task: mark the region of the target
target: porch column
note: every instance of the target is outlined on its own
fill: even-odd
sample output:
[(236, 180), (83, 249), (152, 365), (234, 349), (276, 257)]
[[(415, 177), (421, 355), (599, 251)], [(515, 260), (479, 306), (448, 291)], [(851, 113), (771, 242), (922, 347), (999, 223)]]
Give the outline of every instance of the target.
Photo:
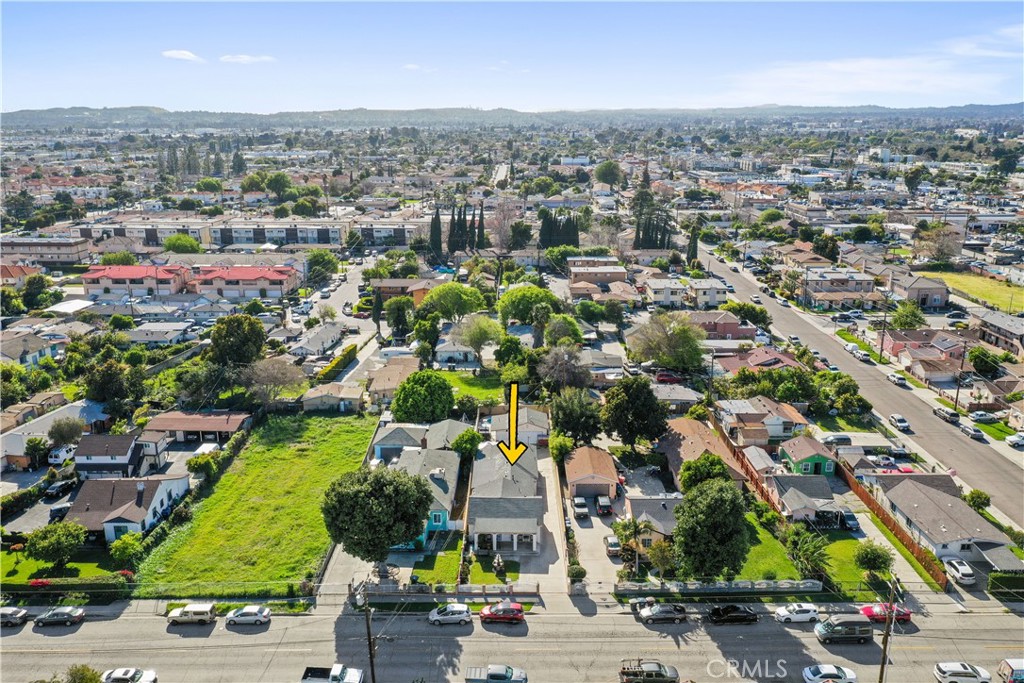
[(513, 552), (517, 552), (518, 548), (517, 547), (518, 538), (518, 534), (513, 533), (512, 535), (513, 545)]
[(533, 552), (537, 552), (537, 541), (539, 534), (540, 533), (535, 533), (532, 537), (532, 546)]

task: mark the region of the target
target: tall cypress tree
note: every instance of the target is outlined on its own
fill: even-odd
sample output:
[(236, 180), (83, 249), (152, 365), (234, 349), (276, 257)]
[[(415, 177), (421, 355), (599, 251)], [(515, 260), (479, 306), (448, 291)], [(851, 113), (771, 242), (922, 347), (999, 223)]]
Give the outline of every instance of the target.
[(435, 213), (431, 221), (430, 228), (430, 236), (429, 240), (430, 248), (435, 258), (439, 258), (443, 248), (442, 243), (442, 226), (439, 211), (439, 207), (435, 207)]
[(447, 243), (449, 255), (453, 255), (457, 250), (458, 244), (456, 213), (455, 207), (453, 203), (449, 225), (449, 229)]
[(486, 248), (486, 237), (484, 221), (484, 208), (481, 202), (480, 209), (480, 218), (477, 226), (476, 247), (478, 250)]
[(467, 240), (466, 249), (467, 251), (475, 247), (476, 243), (476, 209), (474, 205), (472, 208), (472, 214), (471, 219), (468, 225), (467, 234)]

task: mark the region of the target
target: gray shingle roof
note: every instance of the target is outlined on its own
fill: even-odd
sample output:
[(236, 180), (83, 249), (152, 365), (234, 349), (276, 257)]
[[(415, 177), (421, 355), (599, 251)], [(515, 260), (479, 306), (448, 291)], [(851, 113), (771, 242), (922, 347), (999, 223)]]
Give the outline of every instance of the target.
[(901, 483), (887, 492), (886, 496), (913, 522), (914, 526), (935, 543), (949, 543), (966, 539), (977, 538), (1009, 544), (1011, 540), (1003, 533), (966, 504), (961, 498), (952, 496), (915, 481), (908, 480)]
[(424, 477), (430, 486), (431, 491), (440, 509), (452, 510), (458, 478), (460, 459), (458, 454), (449, 450), (419, 449), (404, 450), (398, 460), (392, 462), (391, 466), (404, 470), (410, 474)]

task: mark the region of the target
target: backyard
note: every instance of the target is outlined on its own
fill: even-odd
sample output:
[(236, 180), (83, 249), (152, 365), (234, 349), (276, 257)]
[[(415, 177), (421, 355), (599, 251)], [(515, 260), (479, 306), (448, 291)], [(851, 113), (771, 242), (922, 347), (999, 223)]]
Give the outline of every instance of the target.
[(443, 375), (454, 387), (456, 400), (461, 395), (470, 395), (480, 400), (492, 399), (498, 402), (504, 401), (504, 394), (500, 374), (493, 372), (475, 376), (467, 372), (452, 372), (444, 371)]
[(193, 520), (173, 532), (140, 566), (138, 597), (186, 597), (283, 596), (295, 591), (300, 581), (317, 567), (330, 542), (320, 514), (320, 499), (329, 483), (343, 473), (359, 468), (375, 426), (375, 419), (349, 416), (315, 417), (297, 416), (273, 416), (253, 432), (251, 439), (207, 497), (194, 507)]
[(1024, 288), (1020, 287), (972, 273), (961, 273), (926, 271), (918, 271), (917, 275), (943, 280), (949, 287), (960, 290), (982, 302), (991, 304), (1005, 312), (1010, 312), (1011, 305), (1017, 310), (1024, 309)]

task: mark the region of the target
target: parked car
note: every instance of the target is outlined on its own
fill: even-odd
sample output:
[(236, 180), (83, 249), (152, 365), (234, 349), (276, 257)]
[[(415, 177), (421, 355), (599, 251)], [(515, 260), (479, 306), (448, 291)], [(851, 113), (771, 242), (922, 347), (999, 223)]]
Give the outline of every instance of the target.
[(735, 286), (730, 283), (726, 283), (726, 291), (729, 293), (735, 293)]
[(614, 513), (611, 500), (608, 496), (598, 496), (596, 500), (596, 508), (598, 516), (606, 516)]
[(969, 319), (969, 315), (967, 313), (960, 311), (953, 311), (946, 314), (945, 318), (952, 320), (965, 320)]
[(802, 344), (800, 338), (796, 335), (789, 335), (788, 338), (789, 343), (795, 346), (801, 346)]
[(740, 273), (739, 268), (735, 265), (730, 265), (729, 268), (730, 271), (736, 273)]
[(145, 670), (137, 668), (118, 668), (103, 672), (101, 677), (102, 683), (158, 683), (158, 678), (156, 672), (152, 670)]
[(672, 622), (677, 624), (686, 621), (686, 609), (684, 605), (673, 603), (656, 603), (641, 609), (639, 615), (640, 619), (647, 624)]
[(217, 617), (214, 605), (209, 603), (199, 603), (197, 604), (188, 604), (183, 607), (172, 609), (167, 616), (167, 621), (172, 625), (176, 625), (184, 623), (197, 623), (201, 625), (215, 622)]
[(819, 617), (819, 613), (818, 609), (814, 604), (806, 603), (795, 603), (776, 609), (774, 616), (775, 620), (783, 623), (800, 622), (816, 622)]
[(977, 423), (992, 423), (997, 422), (997, 418), (991, 413), (984, 411), (976, 411), (969, 413), (968, 417), (973, 421)]
[(824, 665), (819, 664), (804, 668), (802, 674), (804, 683), (854, 683), (858, 680), (856, 674), (852, 670), (845, 667), (834, 665)]
[(979, 440), (985, 440), (985, 435), (981, 430), (969, 424), (964, 423), (959, 425), (960, 431), (972, 439)]
[(830, 434), (819, 440), (824, 445), (832, 447), (839, 446), (848, 446), (852, 445), (852, 439), (849, 435), (843, 434)]
[(63, 520), (71, 509), (73, 503), (67, 502), (62, 503), (50, 507), (49, 512), (49, 522), (51, 523)]
[(455, 624), (464, 625), (472, 622), (472, 613), (468, 605), (460, 603), (449, 603), (440, 606), (431, 611), (428, 616), (428, 622), (433, 625), (438, 626), (445, 624)]
[(840, 507), (840, 526), (845, 529), (852, 531), (860, 531), (860, 525), (855, 513), (847, 507)]
[(831, 316), (831, 320), (838, 323), (848, 323), (853, 321), (853, 318), (849, 314), (845, 313), (839, 313)]
[(755, 294), (751, 294), (749, 297), (750, 301), (756, 304), (760, 304), (763, 302), (762, 301), (759, 295)]
[(976, 581), (975, 573), (968, 563), (961, 559), (957, 558), (944, 559), (944, 565), (947, 572), (956, 582), (962, 585), (974, 585)]
[(28, 611), (17, 607), (4, 607), (0, 609), (0, 625), (5, 626), (20, 626), (28, 619)]
[(55, 482), (48, 487), (47, 488), (44, 495), (48, 498), (57, 498), (61, 497), (75, 488), (77, 481), (72, 479)]
[(934, 415), (947, 422), (958, 425), (960, 418), (959, 414), (955, 411), (941, 406), (937, 406), (932, 411)]
[(230, 625), (241, 624), (250, 624), (261, 625), (271, 620), (271, 610), (267, 607), (256, 605), (251, 605), (233, 610), (227, 613), (225, 617), (226, 622)]
[(362, 311), (354, 313), (352, 317), (359, 319), (367, 319), (371, 317), (371, 313), (367, 311)]
[(905, 378), (898, 374), (894, 373), (890, 373), (887, 375), (887, 379), (896, 386), (903, 387), (907, 386), (907, 382)]
[(750, 607), (743, 605), (729, 604), (714, 607), (710, 610), (708, 617), (709, 621), (716, 624), (729, 623), (756, 623), (758, 620), (758, 615)]
[(1024, 432), (1018, 432), (1005, 438), (1005, 443), (1006, 443), (1014, 447), (1019, 447), (1024, 444)]
[(651, 304), (646, 307), (646, 309), (649, 313), (653, 314), (657, 312), (657, 308), (659, 308), (655, 305)]
[(907, 432), (911, 430), (910, 424), (901, 414), (896, 413), (889, 415), (888, 420), (890, 424), (900, 431)]
[(791, 306), (790, 302), (786, 299), (782, 298), (779, 298), (778, 302), (780, 306), (785, 307), (789, 307)]
[(480, 613), (480, 618), (482, 623), (500, 622), (511, 623), (520, 623), (525, 621), (525, 613), (521, 603), (514, 603), (506, 600), (500, 603), (492, 604), (485, 606)]
[(619, 556), (621, 553), (621, 545), (619, 539), (613, 535), (605, 536), (603, 540), (606, 552), (609, 557)]
[(862, 606), (859, 611), (870, 620), (877, 623), (885, 623), (888, 618), (889, 613), (893, 612), (893, 620), (897, 623), (909, 623), (911, 620), (912, 612), (908, 609), (895, 605), (883, 603)]
[(847, 314), (850, 318), (857, 319), (864, 319), (865, 317), (864, 313), (858, 309), (854, 309), (847, 312)]
[(578, 519), (589, 517), (589, 509), (585, 498), (581, 496), (573, 497), (572, 502), (574, 517)]
[(675, 384), (679, 384), (683, 382), (683, 377), (676, 373), (669, 371), (661, 371), (656, 374), (655, 379), (658, 383)]
[(965, 662), (945, 662), (936, 664), (933, 671), (933, 675), (938, 683), (990, 683), (992, 679), (988, 671)]
[(86, 612), (80, 607), (58, 607), (50, 609), (34, 618), (34, 624), (37, 626), (43, 626), (57, 624), (62, 624), (66, 626), (81, 622), (84, 618)]

